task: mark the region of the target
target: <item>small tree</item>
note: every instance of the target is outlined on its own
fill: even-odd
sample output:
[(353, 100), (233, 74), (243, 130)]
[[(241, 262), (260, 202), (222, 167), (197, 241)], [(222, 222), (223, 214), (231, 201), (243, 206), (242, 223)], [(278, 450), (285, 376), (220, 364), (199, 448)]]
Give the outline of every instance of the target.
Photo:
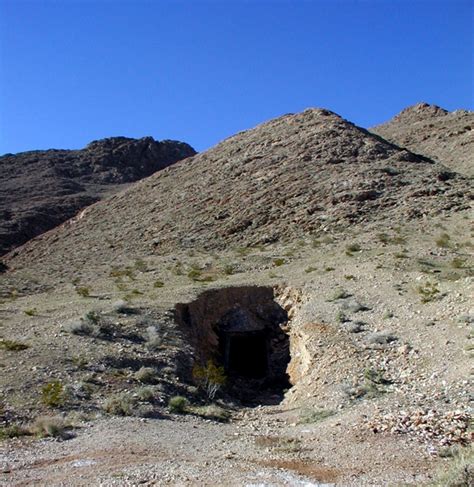
[(224, 367), (216, 365), (212, 360), (208, 360), (205, 366), (198, 365), (196, 364), (193, 369), (193, 377), (205, 391), (209, 399), (212, 401), (220, 388), (225, 384), (227, 377), (226, 378)]

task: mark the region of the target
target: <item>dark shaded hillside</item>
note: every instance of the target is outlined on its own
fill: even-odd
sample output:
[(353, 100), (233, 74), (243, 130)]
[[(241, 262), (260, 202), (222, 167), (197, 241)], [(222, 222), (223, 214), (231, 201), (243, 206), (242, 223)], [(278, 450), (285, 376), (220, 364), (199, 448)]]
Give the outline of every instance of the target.
[(148, 176), (182, 159), (197, 154), (188, 144), (175, 141), (156, 142), (152, 137), (137, 139), (115, 137), (92, 142), (83, 150), (53, 150), (24, 152), (15, 155), (9, 154), (0, 157), (0, 255), (71, 218), (81, 209), (123, 188), (127, 184)]
[(403, 222), (468, 207), (468, 181), (446, 170), (445, 166), (396, 146), (324, 109), (311, 109), (295, 115), (286, 115), (229, 138), (208, 151), (159, 172), (107, 200), (88, 208), (83, 215), (20, 248), (18, 255), (6, 257), (11, 269), (34, 265), (64, 274), (82, 271), (88, 266), (96, 272), (99, 265), (159, 253), (175, 252), (178, 248), (221, 249), (231, 246), (249, 246), (292, 240), (329, 230), (344, 231), (350, 225), (376, 225), (379, 232)]

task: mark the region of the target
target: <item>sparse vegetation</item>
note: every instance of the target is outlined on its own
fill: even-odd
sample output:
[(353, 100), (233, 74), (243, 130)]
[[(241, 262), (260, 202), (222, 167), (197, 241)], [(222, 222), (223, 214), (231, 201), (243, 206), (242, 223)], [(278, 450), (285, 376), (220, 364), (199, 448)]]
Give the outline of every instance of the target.
[(16, 352), (25, 350), (29, 348), (29, 345), (26, 344), (22, 342), (0, 338), (0, 349), (3, 349), (8, 351), (12, 351)]
[(77, 286), (75, 289), (77, 294), (80, 296), (85, 298), (90, 297), (90, 293), (91, 291), (90, 287), (86, 286)]
[(447, 469), (442, 471), (434, 482), (430, 483), (428, 487), (467, 487), (472, 484), (473, 479), (474, 447), (471, 445), (466, 447), (457, 449), (456, 451), (452, 452), (452, 459)]
[(351, 256), (356, 252), (360, 252), (361, 250), (361, 246), (357, 243), (351, 243), (353, 244), (348, 244), (346, 247), (346, 252), (345, 250), (346, 255)]
[(452, 268), (458, 269), (462, 269), (465, 268), (466, 261), (467, 260), (459, 257), (456, 257), (452, 259), (450, 264)]
[(164, 282), (160, 280), (156, 280), (153, 284), (153, 287), (156, 288), (161, 288), (165, 286)]
[(225, 374), (224, 367), (217, 366), (212, 360), (208, 360), (207, 364), (203, 366), (196, 364), (193, 369), (193, 377), (196, 381), (204, 390), (210, 400), (213, 400), (218, 391), (225, 383), (227, 379)]
[(285, 259), (281, 258), (276, 258), (273, 260), (273, 264), (275, 267), (279, 267), (285, 264)]
[(146, 342), (147, 348), (153, 351), (160, 349), (163, 343), (163, 339), (159, 332), (159, 329), (155, 326), (149, 326), (146, 330), (147, 335), (146, 336)]
[(192, 413), (207, 419), (211, 419), (215, 421), (223, 422), (227, 422), (230, 417), (230, 412), (218, 405), (214, 404), (211, 404), (203, 406), (193, 406), (189, 408)]
[(142, 383), (148, 384), (152, 384), (157, 382), (157, 372), (154, 368), (150, 367), (141, 367), (136, 373), (135, 371), (134, 377), (136, 380)]
[(317, 268), (310, 266), (306, 268), (304, 272), (306, 273), (310, 273), (316, 271), (317, 269)]
[(103, 405), (103, 410), (109, 414), (120, 416), (130, 416), (133, 414), (133, 410), (135, 403), (134, 399), (129, 395), (125, 393), (120, 393), (108, 397), (105, 401)]
[(439, 247), (444, 248), (448, 248), (451, 244), (451, 239), (450, 235), (446, 233), (442, 233), (435, 241), (436, 245)]
[(27, 316), (33, 316), (37, 315), (37, 309), (35, 308), (28, 308), (30, 309), (25, 309), (24, 312)]
[(416, 287), (416, 292), (420, 295), (422, 303), (427, 303), (439, 299), (440, 295), (440, 291), (437, 283), (428, 281), (423, 284)]
[(169, 399), (168, 404), (169, 411), (172, 413), (179, 414), (183, 414), (187, 412), (188, 412), (188, 408), (189, 404), (188, 400), (185, 397), (181, 396), (174, 396)]
[(315, 423), (323, 420), (335, 414), (334, 410), (320, 409), (305, 409), (300, 412), (299, 424), (306, 424)]
[(66, 439), (70, 436), (66, 430), (71, 427), (65, 422), (63, 418), (59, 417), (44, 416), (36, 419), (31, 426), (30, 429), (32, 433), (40, 437), (52, 437)]
[(154, 398), (154, 393), (152, 388), (148, 387), (142, 387), (136, 391), (136, 395), (139, 400), (145, 402), (152, 402)]
[(333, 295), (328, 301), (334, 301), (342, 299), (345, 299), (351, 296), (352, 295), (345, 290), (340, 288), (336, 290)]
[(60, 407), (65, 403), (66, 399), (66, 395), (64, 386), (59, 380), (55, 380), (43, 385), (41, 392), (41, 400), (44, 405), (54, 408)]
[(226, 275), (233, 275), (236, 271), (236, 265), (232, 264), (226, 264), (223, 269), (223, 273)]
[(9, 425), (0, 427), (0, 441), (18, 437), (30, 435), (31, 434), (30, 430), (20, 425), (16, 424)]

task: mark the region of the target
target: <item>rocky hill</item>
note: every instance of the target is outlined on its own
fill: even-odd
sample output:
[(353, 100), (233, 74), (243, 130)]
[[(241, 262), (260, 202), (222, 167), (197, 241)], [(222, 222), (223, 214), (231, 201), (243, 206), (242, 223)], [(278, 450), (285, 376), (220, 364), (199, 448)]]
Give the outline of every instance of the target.
[[(229, 138), (208, 151), (172, 165), (81, 211), (78, 215), (5, 255), (0, 277), (0, 485), (67, 485), (73, 477), (78, 485), (241, 485), (378, 487), (382, 485), (455, 486), (473, 485), (472, 368), (474, 345), (472, 303), (474, 267), (470, 229), (469, 179), (436, 161), (400, 147), (358, 127), (327, 110), (313, 109), (273, 120)], [(57, 441), (37, 440), (53, 436)]]
[(47, 260), (50, 269), (60, 267), (64, 273), (64, 259), (82, 269), (87, 262), (96, 271), (97, 265), (132, 257), (172, 252), (182, 248), (221, 249), (231, 246), (250, 246), (294, 240), (303, 236), (335, 229), (344, 230), (349, 226), (375, 224), (382, 230), (389, 224), (465, 208), (469, 200), (468, 182), (439, 163), (400, 148), (324, 109), (311, 109), (295, 115), (286, 115), (229, 138), (208, 151), (159, 172), (111, 198), (105, 203), (93, 205), (77, 218), (29, 243), (8, 259), (13, 267), (29, 266)]
[(465, 110), (457, 110), (450, 112), (435, 105), (430, 105), (426, 103), (420, 103), (403, 110), (391, 120), (369, 130), (398, 145), (441, 162), (452, 169), (466, 175), (474, 176), (474, 112)]
[(188, 144), (169, 140), (158, 142), (151, 137), (136, 139), (121, 137), (115, 137), (92, 142), (82, 150), (57, 150), (33, 151), (16, 154), (6, 154), (0, 158), (0, 255), (38, 235), (56, 226), (75, 215), (80, 209), (124, 188), (128, 184), (150, 175), (184, 158), (194, 155), (196, 153)]

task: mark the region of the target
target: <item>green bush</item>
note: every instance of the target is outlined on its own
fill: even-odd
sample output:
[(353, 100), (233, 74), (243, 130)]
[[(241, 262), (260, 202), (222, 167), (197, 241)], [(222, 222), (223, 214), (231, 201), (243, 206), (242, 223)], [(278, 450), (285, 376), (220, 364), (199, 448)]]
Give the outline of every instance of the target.
[(187, 412), (189, 404), (187, 399), (185, 397), (181, 396), (174, 396), (169, 399), (168, 403), (168, 407), (171, 413), (182, 414), (186, 412)]
[(203, 366), (196, 364), (193, 369), (193, 377), (200, 386), (206, 393), (209, 399), (213, 400), (219, 389), (225, 384), (227, 377), (226, 378), (224, 367), (218, 366), (211, 360), (208, 360), (207, 364)]
[(59, 407), (65, 403), (66, 396), (63, 384), (59, 381), (55, 380), (46, 384), (42, 387), (41, 397), (42, 403), (50, 407)]

